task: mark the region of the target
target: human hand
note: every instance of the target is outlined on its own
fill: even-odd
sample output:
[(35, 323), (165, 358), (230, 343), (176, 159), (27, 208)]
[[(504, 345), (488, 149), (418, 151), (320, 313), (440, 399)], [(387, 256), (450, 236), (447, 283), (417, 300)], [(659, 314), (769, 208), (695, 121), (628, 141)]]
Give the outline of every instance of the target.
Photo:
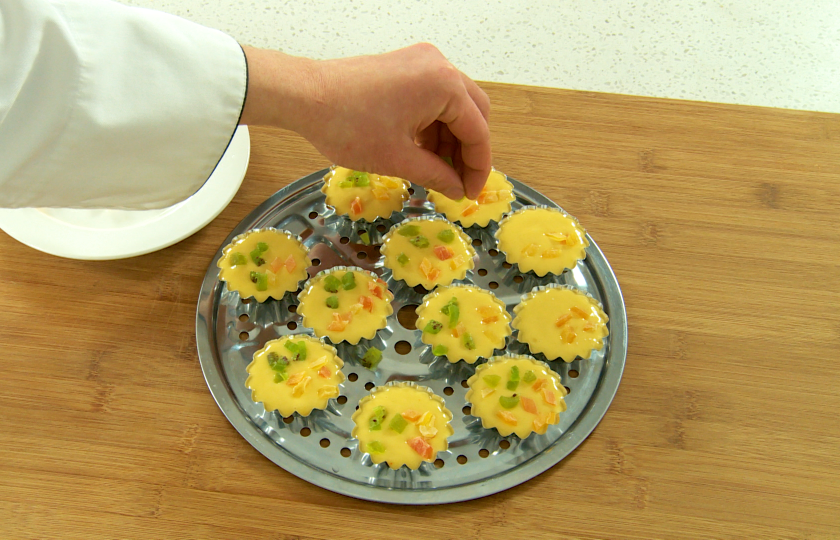
[[(404, 178), (440, 192), (453, 199), (478, 196), (489, 174), (492, 160), (487, 120), (490, 106), (488, 97), (472, 80), (452, 66), (434, 46), (419, 44), (386, 54), (317, 62), (265, 50), (245, 48), (249, 64), (249, 88), (242, 122), (277, 125), (300, 133), (331, 161), (348, 168)], [(454, 166), (447, 165), (441, 157), (451, 157)]]

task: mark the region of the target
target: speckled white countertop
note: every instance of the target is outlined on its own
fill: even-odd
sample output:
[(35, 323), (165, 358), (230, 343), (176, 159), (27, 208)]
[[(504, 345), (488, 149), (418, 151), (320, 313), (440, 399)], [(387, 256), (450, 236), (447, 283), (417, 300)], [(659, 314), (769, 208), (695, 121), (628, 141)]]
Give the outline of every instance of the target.
[(381, 0), (234, 0), (226, 3), (207, 0), (123, 0), (132, 5), (160, 9), (226, 32), (245, 44), (280, 49), (291, 54), (328, 58), (383, 52), (424, 40), (435, 44), (461, 70), (480, 80), (661, 97), (836, 112), (840, 112), (840, 0), (751, 0), (729, 1), (695, 0), (411, 0), (389, 2)]

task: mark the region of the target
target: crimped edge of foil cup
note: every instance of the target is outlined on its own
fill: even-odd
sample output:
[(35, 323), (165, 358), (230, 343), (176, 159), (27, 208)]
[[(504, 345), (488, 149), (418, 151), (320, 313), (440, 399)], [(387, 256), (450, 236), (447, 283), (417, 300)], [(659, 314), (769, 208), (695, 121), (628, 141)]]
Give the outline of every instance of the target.
[[(502, 210), (497, 218), (488, 217), (486, 221), (482, 222), (476, 221), (469, 225), (461, 224), (461, 226), (469, 227), (475, 225), (481, 228), (485, 228), (492, 222), (499, 222), (507, 214), (511, 211), (512, 204), (516, 199), (515, 190), (513, 185), (506, 174), (492, 167), (491, 168), (492, 172), (496, 172), (503, 175), (505, 183), (509, 186), (510, 192), (510, 199), (506, 201), (506, 208)], [(467, 216), (461, 216), (456, 219), (451, 219), (447, 213), (440, 210), (434, 199), (438, 197), (442, 197), (451, 200), (447, 198), (440, 192), (429, 189), (427, 189), (427, 200), (435, 205), (435, 211), (443, 215), (449, 220), (454, 223), (461, 223), (461, 217), (469, 217)]]
[(338, 271), (350, 271), (362, 273), (371, 277), (375, 280), (383, 283), (388, 298), (386, 314), (382, 318), (380, 323), (371, 334), (357, 336), (355, 341), (345, 338), (335, 341), (328, 335), (321, 336), (316, 333), (319, 338), (328, 337), (332, 343), (340, 343), (344, 341), (354, 345), (358, 343), (361, 339), (373, 339), (378, 331), (387, 326), (387, 317), (394, 313), (392, 303), (394, 299), (394, 295), (388, 288), (387, 284), (375, 273), (356, 266), (336, 266), (329, 269), (321, 271), (306, 281), (301, 292), (298, 296), (299, 305), (297, 311), (302, 318), (301, 323), (304, 327), (309, 328), (315, 331), (314, 327), (306, 323), (308, 318), (303, 309), (305, 301), (312, 287), (329, 275)]
[(354, 222), (361, 223), (372, 223), (379, 219), (387, 219), (395, 212), (400, 211), (410, 197), (408, 190), (411, 186), (410, 182), (404, 179), (397, 177), (389, 176), (389, 178), (395, 178), (402, 182), (404, 189), (401, 195), (401, 200), (400, 207), (394, 210), (387, 216), (378, 216), (371, 221), (361, 217), (353, 219), (349, 214), (340, 214), (334, 205), (330, 202), (330, 198), (326, 190), (329, 179), (334, 176), (336, 170), (339, 166), (334, 164), (329, 167), (329, 171), (323, 176), (323, 185), (320, 190), (325, 198), (325, 205), (337, 214), (341, 215)]
[[(322, 346), (328, 353), (332, 354), (338, 367), (339, 380), (337, 386), (339, 386), (345, 382), (346, 378), (342, 370), (345, 364), (338, 354), (336, 348), (326, 343), (323, 339), (305, 334), (290, 334), (267, 341), (259, 350), (255, 351), (250, 362), (246, 368), (248, 375), (245, 382), (245, 386), (251, 391), (251, 400), (257, 403), (262, 403), (265, 408), (264, 402), (255, 399), (255, 390), (248, 383), (252, 376), (250, 369), (253, 364), (256, 360), (256, 356), (261, 353), (266, 351), (274, 343), (286, 340), (298, 340), (302, 339)], [(269, 410), (266, 407), (266, 412), (276, 411), (283, 416), (290, 416), (296, 413), (302, 417), (307, 417), (313, 410), (323, 410), (328, 407), (330, 400), (338, 398), (328, 398), (323, 408), (314, 407), (310, 412), (305, 415), (299, 412), (295, 406), (290, 414), (285, 415), (277, 408)]]
[[(503, 348), (506, 342), (506, 338), (512, 334), (511, 324), (513, 319), (510, 313), (507, 313), (506, 304), (497, 297), (492, 291), (485, 289), (473, 284), (454, 283), (446, 286), (437, 287), (425, 295), (418, 306), (415, 310), (419, 320), (426, 308), (426, 302), (435, 296), (445, 293), (448, 290), (454, 288), (460, 288), (476, 290), (482, 293), (489, 294), (494, 302), (500, 307), (503, 315), (507, 319), (506, 329), (506, 333), (502, 336), (499, 344), (495, 344), (494, 350)], [(464, 359), (452, 359), (445, 355), (448, 361), (453, 364), (463, 360), (468, 364), (473, 364), (483, 358), (491, 358), (486, 356), (479, 356), (476, 360), (469, 362)], [(416, 328), (421, 331), (421, 341), (425, 344), (433, 347), (435, 345), (424, 340), (425, 334), (420, 327)]]
[[(551, 376), (556, 377), (558, 389), (562, 391), (561, 400), (563, 400), (566, 407), (561, 413), (568, 410), (568, 406), (565, 402), (564, 398), (568, 393), (562, 383), (562, 379), (558, 373), (551, 368), (548, 364), (528, 355), (516, 354), (506, 354), (491, 357), (488, 361), (478, 366), (477, 367), (474, 374), (466, 381), (469, 388), (465, 396), (465, 403), (469, 403), (471, 407), (471, 413), (473, 403), (471, 399), (473, 392), (472, 384), (480, 377), (482, 372), (490, 366), (499, 363), (503, 363), (509, 360), (526, 360), (547, 370)], [(507, 433), (501, 432), (497, 426), (488, 426), (483, 417), (470, 414), (480, 419), (484, 429), (495, 429), (504, 437), (514, 434), (513, 428)], [(536, 432), (532, 429), (524, 438), (520, 436), (520, 439), (524, 439)]]
[[(221, 266), (221, 263), (233, 249), (235, 244), (244, 239), (251, 234), (261, 232), (270, 232), (282, 234), (292, 240), (296, 240), (304, 252), (304, 259), (307, 264), (304, 268), (304, 275), (295, 283), (299, 286), (306, 278), (307, 273), (306, 269), (312, 265), (312, 262), (308, 255), (311, 250), (303, 243), (303, 239), (298, 235), (284, 229), (279, 229), (272, 227), (262, 227), (264, 228), (251, 229), (236, 236), (222, 249), (222, 254), (215, 265), (220, 269), (218, 279), (223, 282), (228, 283), (224, 276), (226, 269)], [(281, 293), (270, 293), (266, 294), (264, 299), (260, 300), (258, 295), (254, 294), (247, 296), (241, 296), (241, 292), (235, 289), (229, 288), (229, 290), (239, 292), (241, 298), (253, 298), (261, 303), (267, 301), (269, 297), (280, 301), (286, 293), (297, 289), (286, 290)]]
[[(514, 329), (520, 331), (521, 337), (521, 329), (516, 325), (519, 318), (519, 313), (527, 302), (543, 292), (554, 289), (565, 289), (588, 298), (599, 308), (604, 315), (605, 319), (604, 323), (607, 333), (601, 340), (601, 347), (590, 349), (590, 354), (585, 359), (591, 357), (593, 351), (600, 350), (604, 347), (605, 341), (609, 336), (609, 328), (607, 324), (609, 321), (609, 316), (606, 312), (602, 303), (590, 294), (575, 287), (569, 285), (552, 283), (535, 287), (530, 291), (522, 295), (519, 302), (513, 309), (514, 316), (511, 325)], [(545, 354), (544, 351), (537, 350), (533, 350), (531, 344), (518, 338), (521, 343), (526, 344), (530, 352)], [(568, 360), (561, 357), (557, 357), (551, 360), (561, 359), (567, 363), (571, 363), (578, 357)]]
[(383, 258), (383, 264), (386, 268), (390, 269), (395, 279), (405, 282), (408, 286), (413, 287), (424, 283), (421, 281), (409, 281), (397, 275), (401, 268), (397, 265), (396, 267), (389, 265), (388, 249), (389, 241), (399, 228), (406, 224), (415, 222), (441, 221), (451, 226), (459, 236), (467, 248), (468, 256), (468, 264), (464, 267), (463, 271), (458, 274), (448, 283), (433, 284), (432, 289), (438, 286), (449, 285), (452, 281), (465, 279), (467, 272), (475, 267), (475, 258), (477, 254), (472, 245), (472, 239), (466, 233), (461, 226), (453, 223), (440, 215), (425, 215), (419, 216), (411, 217), (394, 224), (383, 236), (380, 252)]
[[(573, 224), (583, 232), (584, 247), (583, 257), (576, 260), (579, 261), (586, 259), (586, 249), (591, 244), (586, 237), (586, 229), (583, 227), (578, 219), (560, 208), (546, 205), (528, 205), (507, 214), (498, 222), (498, 227), (494, 234), (498, 250), (504, 254), (506, 262), (510, 264), (516, 264), (519, 268), (519, 262), (516, 255), (512, 256), (501, 247), (499, 236), (505, 224), (512, 218), (517, 215), (536, 209), (543, 209), (558, 213), (573, 222)], [(558, 276), (574, 267), (568, 267), (562, 269), (559, 273), (551, 271), (541, 274), (532, 269), (526, 272), (532, 272), (538, 276), (542, 277), (550, 273)]]
[[(441, 406), (445, 422), (445, 427), (447, 431), (447, 435), (444, 439), (444, 448), (436, 453), (431, 461), (422, 460), (428, 462), (433, 462), (438, 453), (447, 451), (449, 447), (448, 439), (454, 435), (454, 429), (451, 425), (453, 418), (453, 414), (447, 407), (444, 399), (435, 393), (431, 388), (417, 384), (411, 381), (391, 381), (382, 386), (376, 386), (365, 396), (358, 403), (358, 408), (351, 417), (354, 424), (350, 437), (358, 441), (357, 433), (358, 427), (357, 418), (361, 413), (365, 404), (370, 401), (377, 392), (386, 391), (391, 388), (405, 387), (425, 392), (430, 396), (432, 400), (438, 402)], [(380, 463), (389, 463), (386, 459)], [(401, 465), (411, 469), (405, 463)], [(361, 453), (361, 444), (359, 448)]]

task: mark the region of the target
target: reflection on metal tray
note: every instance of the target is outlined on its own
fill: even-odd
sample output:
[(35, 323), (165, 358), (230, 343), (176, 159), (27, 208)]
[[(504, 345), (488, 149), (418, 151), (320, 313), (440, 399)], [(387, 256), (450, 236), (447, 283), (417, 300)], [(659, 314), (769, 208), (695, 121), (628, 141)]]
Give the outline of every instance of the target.
[[(224, 415), (250, 444), (279, 466), (305, 480), (338, 493), (373, 501), (407, 504), (429, 504), (462, 501), (492, 494), (529, 480), (559, 462), (584, 440), (604, 415), (618, 387), (626, 358), (627, 326), (625, 309), (618, 283), (603, 254), (591, 238), (586, 259), (561, 276), (522, 274), (495, 249), (495, 222), (485, 229), (467, 228), (478, 254), (475, 268), (464, 281), (493, 291), (511, 310), (531, 288), (549, 283), (565, 283), (584, 291), (601, 301), (609, 318), (610, 335), (604, 348), (587, 360), (549, 362), (570, 392), (566, 399), (569, 408), (545, 435), (532, 435), (525, 440), (484, 429), (465, 404), (466, 382), (475, 367), (434, 357), (413, 326), (411, 312), (425, 294), (393, 279), (389, 270), (383, 267), (378, 245), (388, 228), (406, 217), (435, 213), (420, 186), (412, 186), (412, 197), (401, 212), (374, 223), (354, 223), (327, 207), (320, 189), (326, 169), (297, 180), (273, 195), (242, 221), (226, 239), (225, 245), (236, 235), (250, 229), (269, 226), (286, 229), (302, 237), (314, 262), (309, 275), (337, 265), (355, 265), (378, 273), (395, 295), (393, 316), (375, 338), (355, 345), (337, 344), (347, 378), (338, 397), (325, 410), (313, 412), (309, 417), (282, 417), (251, 400), (245, 381), (251, 356), (269, 340), (289, 334), (311, 332), (300, 325), (296, 294), (288, 294), (280, 301), (243, 301), (217, 280), (221, 245), (206, 273), (198, 300), (196, 327), (199, 358), (207, 384)], [(408, 380), (430, 387), (445, 400), (454, 417), (448, 451), (439, 454), (436, 463), (425, 463), (417, 470), (391, 470), (384, 464), (374, 465), (350, 436), (353, 426), (351, 417), (359, 400), (374, 386), (394, 380)], [(512, 209), (531, 204), (558, 206), (548, 198), (511, 178), (517, 198)], [(357, 361), (370, 345), (384, 350), (383, 359), (376, 371), (368, 371)], [(527, 354), (527, 347), (516, 341), (517, 331), (507, 341), (508, 352)], [(367, 246), (359, 235), (365, 231), (370, 238)]]

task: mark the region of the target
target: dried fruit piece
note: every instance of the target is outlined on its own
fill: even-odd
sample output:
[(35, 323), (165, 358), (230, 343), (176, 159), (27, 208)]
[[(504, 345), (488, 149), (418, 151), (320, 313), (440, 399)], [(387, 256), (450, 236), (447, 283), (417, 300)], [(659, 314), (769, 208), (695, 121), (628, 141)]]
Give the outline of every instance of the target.
[(382, 359), (382, 352), (378, 349), (371, 347), (365, 353), (359, 362), (366, 368), (372, 370), (376, 368)]
[(349, 271), (342, 276), (341, 281), (342, 286), (344, 290), (351, 290), (356, 287), (356, 283), (355, 272)]
[(479, 210), (479, 206), (477, 202), (472, 202), (471, 204), (464, 209), (461, 213), (462, 216), (468, 216), (474, 213)]
[(289, 255), (285, 261), (284, 266), (289, 273), (293, 272), (296, 268), (297, 267), (297, 263), (293, 255)]
[(438, 334), (443, 327), (442, 323), (435, 320), (430, 320), (427, 324), (422, 331), (431, 334)]
[(421, 262), (419, 268), (422, 274), (427, 278), (429, 278), (429, 273), (433, 268), (431, 263), (428, 259), (424, 257)]
[(376, 297), (382, 299), (383, 297), (382, 288), (373, 281), (368, 281), (368, 290)]
[(547, 382), (547, 379), (543, 378), (539, 379), (533, 384), (531, 388), (535, 391), (539, 391), (540, 389), (544, 387)]
[(597, 327), (591, 323), (587, 322), (583, 327), (582, 329), (587, 332), (591, 332)]
[(331, 331), (340, 332), (345, 330), (347, 326), (346, 322), (342, 320), (341, 316), (337, 313), (333, 313), (333, 319), (328, 326), (327, 329)]
[(568, 236), (562, 233), (554, 232), (547, 232), (549, 233), (544, 233), (547, 237), (562, 244), (565, 244)]
[(459, 323), (455, 328), (451, 330), (451, 333), (453, 337), (458, 338), (464, 334), (466, 330), (464, 325), (463, 323)]
[(306, 342), (302, 341), (295, 343), (291, 340), (289, 340), (284, 343), (284, 347), (292, 353), (292, 361), (302, 361), (306, 359), (307, 355), (307, 351)]
[(390, 422), (388, 428), (396, 432), (401, 434), (404, 430), (408, 423), (401, 415), (395, 415)]
[(287, 381), (287, 385), (294, 386), (298, 384), (304, 377), (304, 373), (302, 372), (298, 372), (291, 376)]
[(497, 411), (496, 416), (506, 423), (512, 426), (515, 426), (519, 423), (515, 415), (508, 411)]
[(250, 274), (250, 280), (256, 284), (256, 290), (261, 291), (266, 291), (268, 287), (268, 278), (266, 273), (252, 271)]
[(324, 287), (327, 292), (336, 293), (341, 286), (341, 282), (338, 278), (333, 275), (327, 275), (324, 279)]
[(555, 393), (549, 389), (543, 389), (541, 392), (544, 399), (546, 403), (553, 406), (557, 404)]
[(433, 281), (437, 280), (441, 273), (441, 270), (437, 268), (432, 268), (428, 275), (428, 279), (432, 281)]
[(434, 252), (438, 259), (443, 261), (444, 260), (448, 260), (454, 256), (454, 251), (449, 248), (445, 246), (434, 246)]
[(357, 197), (351, 202), (350, 207), (351, 212), (355, 215), (360, 215), (363, 211), (363, 205), (360, 197)]
[(498, 315), (494, 315), (492, 316), (486, 317), (482, 319), (481, 318), (481, 323), (484, 324), (491, 324), (499, 321), (499, 317)]
[(433, 425), (420, 425), (419, 430), (421, 434), (424, 438), (429, 439), (435, 437), (438, 431)]
[(337, 397), (339, 394), (339, 390), (337, 386), (325, 386), (318, 389), (318, 396), (324, 398), (324, 397), (328, 398)]
[(402, 236), (409, 237), (413, 237), (419, 235), (420, 231), (419, 226), (415, 225), (404, 225), (397, 230), (398, 234)]
[(369, 312), (372, 312), (373, 306), (373, 302), (370, 297), (366, 296), (360, 296), (359, 298), (359, 302), (362, 306), (362, 308)]
[(453, 296), (446, 305), (441, 308), (441, 313), (448, 316), (449, 318), (448, 324), (449, 328), (454, 328), (458, 322), (460, 314), (459, 305), (457, 298)]
[(405, 266), (409, 261), (409, 260), (408, 256), (404, 253), (399, 253), (401, 254), (397, 257), (397, 261), (401, 266)]
[(475, 342), (472, 336), (468, 333), (464, 333), (462, 337), (462, 343), (464, 347), (468, 350), (475, 350), (476, 346)]
[(413, 410), (407, 410), (401, 413), (402, 417), (411, 422), (415, 423), (420, 420), (422, 415), (418, 412)]
[(366, 453), (375, 453), (380, 454), (385, 452), (385, 446), (379, 441), (371, 441), (366, 443), (365, 448)]
[(337, 309), (339, 306), (339, 301), (338, 296), (334, 295), (327, 297), (326, 301), (325, 302), (327, 307), (328, 307), (332, 309)]
[(377, 430), (381, 430), (383, 422), (387, 413), (386, 414), (386, 409), (382, 406), (376, 406), (373, 411), (372, 416), (369, 420), (369, 429), (372, 431)]
[(419, 235), (410, 239), (409, 242), (414, 246), (420, 248), (427, 248), (430, 244), (429, 240), (425, 236)]
[(499, 383), (502, 378), (498, 375), (486, 375), (482, 377), (483, 381), (490, 387), (496, 387)]
[(288, 375), (287, 374), (282, 372), (279, 372), (274, 374), (274, 383), (279, 383), (284, 381), (288, 379)]
[(525, 411), (533, 414), (537, 414), (538, 412), (536, 405), (533, 399), (521, 395), (521, 401), (522, 407)]
[(247, 258), (241, 253), (237, 252), (233, 252), (231, 256), (231, 263), (233, 266), (247, 264)]
[(438, 239), (447, 244), (452, 242), (455, 237), (455, 233), (450, 229), (443, 229), (436, 235)]
[(581, 318), (586, 319), (588, 319), (589, 315), (586, 311), (577, 306), (571, 306), (570, 311)]
[(558, 258), (561, 254), (560, 250), (558, 249), (551, 249), (543, 251), (543, 252), (541, 256), (543, 258), (549, 259), (554, 258)]
[(310, 369), (317, 370), (324, 366), (326, 366), (325, 365), (327, 361), (327, 356), (323, 356), (318, 359), (315, 360), (308, 365), (309, 370)]
[(421, 437), (418, 436), (407, 441), (408, 446), (411, 448), (425, 460), (431, 460), (434, 455), (434, 451), (432, 446)]
[(485, 398), (494, 393), (495, 393), (495, 389), (486, 387), (482, 389), (481, 394), (481, 398)]
[(450, 267), (453, 271), (456, 270), (465, 264), (466, 260), (463, 255), (459, 255), (449, 260)]
[(522, 254), (528, 256), (535, 256), (539, 249), (539, 246), (536, 244), (532, 243), (522, 249)]
[(305, 391), (311, 381), (311, 376), (305, 376), (293, 389), (292, 393), (293, 397), (300, 397)]
[(499, 201), (499, 195), (498, 191), (484, 191), (478, 195), (477, 202), (480, 204), (487, 204), (497, 202)]
[(530, 383), (536, 380), (536, 376), (534, 372), (530, 370), (528, 370), (522, 377), (522, 381), (525, 383)]
[(511, 409), (518, 405), (520, 401), (520, 397), (514, 394), (513, 396), (500, 396), (499, 402), (502, 407), (506, 409)]
[(438, 344), (439, 345), (435, 345), (432, 351), (435, 356), (445, 356), (448, 352), (448, 347)]
[(318, 371), (318, 375), (323, 378), (328, 378), (330, 377), (332, 373), (330, 369), (328, 367), (324, 366)]
[(387, 190), (382, 188), (372, 188), (372, 192), (374, 196), (377, 200), (386, 201), (390, 199), (390, 195), (389, 195)]
[(571, 314), (566, 314), (561, 316), (560, 316), (555, 323), (556, 328), (557, 327), (562, 327), (568, 322), (572, 319), (572, 318)]
[(564, 326), (561, 330), (561, 336), (566, 343), (573, 343), (577, 335), (575, 331), (569, 326)]

